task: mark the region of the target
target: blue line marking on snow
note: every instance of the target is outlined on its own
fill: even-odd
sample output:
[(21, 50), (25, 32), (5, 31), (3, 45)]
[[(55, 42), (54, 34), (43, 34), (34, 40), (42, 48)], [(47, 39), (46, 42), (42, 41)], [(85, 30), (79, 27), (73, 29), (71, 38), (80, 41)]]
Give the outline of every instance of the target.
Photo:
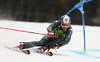
[(100, 49), (91, 49), (87, 50), (86, 52), (84, 52), (81, 50), (59, 50), (62, 52), (68, 52), (76, 54), (87, 57), (92, 58), (100, 59), (100, 55), (98, 56), (96, 56), (89, 53), (93, 52), (91, 53), (96, 53), (96, 52), (100, 53)]
[[(92, 30), (85, 30), (85, 32), (91, 32), (100, 33), (100, 31)], [(75, 32), (83, 32), (83, 30), (72, 30)]]

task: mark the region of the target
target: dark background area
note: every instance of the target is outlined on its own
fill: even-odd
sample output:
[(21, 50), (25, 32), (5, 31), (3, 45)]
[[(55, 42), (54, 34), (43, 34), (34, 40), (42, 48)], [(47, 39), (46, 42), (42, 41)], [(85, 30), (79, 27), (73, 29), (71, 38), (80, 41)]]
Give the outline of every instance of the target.
[[(57, 19), (60, 19), (61, 16), (67, 13), (70, 9), (74, 7), (74, 5), (78, 3), (81, 0), (0, 0), (0, 19), (3, 20), (11, 20), (20, 21), (35, 22), (52, 22)], [(92, 0), (91, 2), (84, 4), (85, 18), (85, 24), (87, 25), (100, 26), (100, 0)], [(81, 14), (78, 9), (76, 9), (69, 14), (69, 15), (71, 18), (72, 24), (76, 24), (81, 25), (82, 23), (82, 18)]]

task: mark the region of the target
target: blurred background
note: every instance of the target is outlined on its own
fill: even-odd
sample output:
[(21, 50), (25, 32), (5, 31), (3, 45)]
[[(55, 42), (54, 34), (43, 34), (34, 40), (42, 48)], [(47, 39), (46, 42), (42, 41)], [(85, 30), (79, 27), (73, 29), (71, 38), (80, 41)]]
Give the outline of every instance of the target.
[[(57, 19), (60, 19), (61, 16), (67, 13), (70, 9), (74, 7), (74, 5), (78, 3), (81, 0), (0, 0), (0, 20), (12, 20), (19, 21), (34, 22), (52, 22)], [(84, 5), (85, 17), (85, 24), (87, 25), (96, 26), (100, 26), (100, 0), (92, 0), (92, 1)], [(78, 9), (76, 9), (69, 14), (69, 15), (71, 18), (72, 24), (75, 24), (82, 25), (82, 19), (81, 14)]]

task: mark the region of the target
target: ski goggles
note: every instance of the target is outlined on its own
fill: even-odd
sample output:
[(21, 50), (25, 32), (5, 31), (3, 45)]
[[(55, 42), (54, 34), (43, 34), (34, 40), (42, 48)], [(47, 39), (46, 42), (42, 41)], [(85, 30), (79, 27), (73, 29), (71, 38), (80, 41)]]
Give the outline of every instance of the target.
[(67, 24), (61, 23), (62, 28), (63, 27), (67, 27), (65, 28), (69, 27), (69, 24)]

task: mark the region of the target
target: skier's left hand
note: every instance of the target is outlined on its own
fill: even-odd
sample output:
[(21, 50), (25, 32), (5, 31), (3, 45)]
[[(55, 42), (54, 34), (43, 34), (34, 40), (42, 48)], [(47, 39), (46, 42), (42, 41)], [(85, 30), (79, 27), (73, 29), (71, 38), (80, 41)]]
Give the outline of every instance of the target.
[(45, 45), (47, 46), (45, 47), (49, 48), (53, 48), (57, 47), (57, 49), (59, 45), (56, 43), (54, 44), (50, 43)]

